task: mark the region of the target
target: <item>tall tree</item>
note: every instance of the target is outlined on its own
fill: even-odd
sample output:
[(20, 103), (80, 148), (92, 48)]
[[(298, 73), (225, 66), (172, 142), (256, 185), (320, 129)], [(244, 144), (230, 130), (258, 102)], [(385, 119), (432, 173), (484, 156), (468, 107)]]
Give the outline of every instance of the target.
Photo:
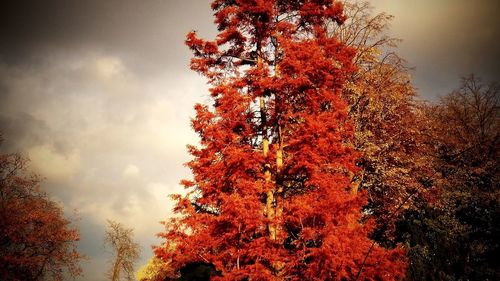
[(189, 191), (186, 196), (173, 196), (178, 201), (175, 212), (179, 215), (166, 223), (165, 245), (156, 249), (157, 255), (178, 269), (191, 262), (212, 263), (221, 274), (213, 279), (294, 280), (394, 280), (403, 277), (406, 264), (403, 251), (399, 248), (387, 250), (377, 245), (370, 247), (371, 241), (367, 237), (373, 227), (373, 223), (360, 224), (362, 206), (366, 204), (366, 193), (353, 191), (351, 179), (358, 169), (354, 163), (359, 154), (352, 148), (353, 128), (347, 116), (347, 106), (340, 96), (346, 76), (355, 71), (351, 61), (356, 52), (328, 35), (328, 23), (342, 24), (344, 19), (341, 3), (329, 1), (288, 1), (282, 0), (250, 1), (217, 0), (212, 2), (219, 33), (214, 41), (200, 40), (194, 32), (189, 33), (186, 42), (195, 55), (191, 62), (192, 69), (206, 76), (211, 84), (212, 105), (196, 105), (197, 116), (191, 123), (201, 139), (201, 147), (188, 146), (195, 159), (187, 164), (193, 171), (194, 179), (182, 181)]
[(370, 3), (354, 0), (346, 0), (344, 5), (347, 18), (343, 25), (329, 25), (329, 35), (335, 37), (356, 50), (354, 60), (357, 70), (348, 76), (342, 94), (348, 104), (348, 113), (353, 122), (355, 129), (353, 144), (362, 154), (357, 163), (361, 170), (354, 178), (357, 189), (366, 190), (369, 195), (369, 202), (365, 210), (377, 221), (377, 228), (374, 237), (380, 241), (388, 242), (394, 239), (394, 224), (406, 208), (418, 208), (429, 199), (427, 190), (432, 186), (431, 176), (434, 172), (428, 164), (433, 157), (426, 136), (428, 132), (422, 114), (421, 103), (416, 100), (416, 93), (410, 82), (409, 68), (404, 60), (397, 53), (398, 39), (388, 36), (387, 31), (393, 17), (385, 13), (374, 14)]
[(0, 158), (0, 279), (5, 281), (16, 280), (61, 280), (70, 276), (74, 277), (80, 275), (79, 261), (84, 257), (76, 250), (79, 237), (77, 229), (73, 228), (70, 221), (64, 217), (62, 207), (57, 203), (51, 200), (48, 195), (40, 190), (40, 178), (30, 174), (27, 170), (27, 161), (17, 154), (2, 154)]
[(109, 245), (112, 249), (113, 253), (113, 257), (108, 275), (111, 281), (117, 281), (121, 279), (121, 273), (123, 272), (126, 280), (134, 280), (133, 275), (134, 271), (133, 270), (135, 263), (140, 256), (140, 250), (139, 245), (133, 239), (133, 229), (127, 228), (121, 224), (112, 220), (108, 220), (108, 227), (105, 234), (105, 245)]

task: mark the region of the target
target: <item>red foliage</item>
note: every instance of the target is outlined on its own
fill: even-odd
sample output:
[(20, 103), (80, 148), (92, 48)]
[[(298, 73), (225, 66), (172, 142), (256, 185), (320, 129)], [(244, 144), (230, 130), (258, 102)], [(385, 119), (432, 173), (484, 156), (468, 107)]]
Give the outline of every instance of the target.
[(26, 163), (18, 154), (0, 155), (0, 280), (63, 280), (64, 277), (80, 275), (81, 270), (78, 264), (83, 257), (76, 249), (76, 244), (79, 239), (79, 234), (77, 230), (71, 227), (70, 222), (64, 217), (62, 208), (56, 203), (50, 200), (47, 195), (39, 190), (39, 178), (35, 176), (27, 176), (23, 174)]
[[(335, 39), (326, 37), (325, 22), (330, 21), (341, 23), (344, 19), (340, 3), (329, 1), (256, 0), (252, 1), (216, 0), (212, 4), (220, 33), (215, 41), (203, 41), (190, 32), (186, 42), (193, 52), (191, 68), (208, 77), (212, 85), (213, 106), (196, 105), (197, 116), (191, 123), (201, 139), (201, 147), (188, 147), (195, 159), (187, 164), (193, 170), (194, 180), (181, 182), (190, 191), (186, 197), (176, 196), (178, 203), (175, 210), (179, 216), (166, 223), (167, 229), (161, 236), (166, 239), (165, 245), (156, 249), (157, 256), (172, 262), (172, 266), (178, 269), (191, 262), (210, 262), (223, 274), (213, 278), (223, 280), (282, 280), (355, 280), (360, 273), (359, 280), (397, 280), (403, 277), (406, 266), (403, 249), (388, 250), (372, 243), (367, 236), (373, 228), (372, 222), (360, 223), (362, 205), (366, 204), (366, 194), (352, 190), (351, 179), (358, 169), (354, 164), (358, 154), (349, 143), (353, 136), (353, 127), (347, 117), (346, 104), (340, 97), (345, 77), (355, 69), (351, 62), (355, 52)], [(370, 248), (371, 254), (364, 260)]]

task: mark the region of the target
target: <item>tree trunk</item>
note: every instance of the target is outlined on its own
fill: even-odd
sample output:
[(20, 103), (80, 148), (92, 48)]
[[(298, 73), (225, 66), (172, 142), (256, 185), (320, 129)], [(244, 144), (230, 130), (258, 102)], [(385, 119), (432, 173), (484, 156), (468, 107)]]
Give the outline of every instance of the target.
[(121, 256), (119, 252), (118, 251), (117, 255), (113, 268), (112, 277), (112, 281), (118, 281), (119, 279), (120, 268), (121, 262)]

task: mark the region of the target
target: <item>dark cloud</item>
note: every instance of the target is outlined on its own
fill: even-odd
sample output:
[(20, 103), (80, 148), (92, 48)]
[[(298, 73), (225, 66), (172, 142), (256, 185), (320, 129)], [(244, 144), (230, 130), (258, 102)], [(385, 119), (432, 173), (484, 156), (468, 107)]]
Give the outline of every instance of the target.
[(208, 8), (208, 1), (158, 0), (145, 1), (127, 0), (97, 0), (75, 1), (47, 0), (41, 1), (9, 0), (3, 2), (0, 11), (0, 37), (2, 41), (0, 48), (0, 59), (9, 63), (17, 63), (27, 61), (36, 62), (56, 51), (69, 53), (93, 50), (91, 51), (111, 52), (124, 58), (136, 67), (158, 69), (187, 65), (189, 53), (183, 44), (185, 34), (191, 29), (195, 28), (207, 34), (213, 33), (214, 27), (207, 24), (211, 19), (211, 13)]
[[(142, 75), (149, 75), (151, 71), (168, 71), (172, 73), (185, 71), (190, 55), (183, 43), (185, 34), (191, 29), (196, 29), (209, 38), (215, 33), (207, 0), (155, 0), (147, 1), (125, 0), (109, 0), (63, 1), (59, 0), (25, 1), (4, 0), (0, 14), (0, 60), (11, 63), (30, 61), (36, 63), (50, 58), (53, 53), (76, 53), (89, 51), (110, 52), (121, 57), (133, 71)], [(499, 80), (500, 68), (498, 62), (500, 58), (500, 17), (496, 16), (500, 8), (500, 2), (495, 0), (470, 1), (466, 0), (453, 1), (447, 0), (437, 1), (424, 0), (417, 2), (385, 1), (373, 1), (374, 5), (395, 15), (393, 32), (404, 40), (401, 46), (401, 52), (416, 69), (414, 80), (424, 96), (429, 98), (447, 91), (459, 80), (459, 76), (474, 72), (488, 80)]]
[(37, 119), (31, 115), (26, 113), (20, 113), (14, 116), (11, 116), (0, 114), (0, 131), (4, 140), (3, 141), (0, 147), (0, 152), (4, 153), (19, 152), (23, 151), (27, 147), (33, 146), (35, 144), (43, 143), (47, 141), (50, 134), (48, 134), (48, 127), (45, 121)]
[(416, 69), (413, 73), (413, 81), (417, 88), (420, 95), (429, 99), (434, 99), (438, 96), (446, 94), (459, 86), (460, 77), (474, 72), (486, 81), (500, 81), (500, 30), (500, 18), (497, 14), (500, 10), (500, 1), (494, 0), (480, 0), (476, 1), (462, 0), (421, 0), (419, 1), (372, 1), (379, 11), (385, 11), (395, 16), (391, 31), (396, 36), (403, 39), (399, 49), (403, 57)]

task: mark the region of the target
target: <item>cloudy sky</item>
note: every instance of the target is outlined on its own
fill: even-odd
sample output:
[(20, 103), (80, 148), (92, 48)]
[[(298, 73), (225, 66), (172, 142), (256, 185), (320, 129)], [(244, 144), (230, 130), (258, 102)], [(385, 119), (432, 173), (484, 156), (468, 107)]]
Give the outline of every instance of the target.
[[(20, 152), (32, 159), (29, 167), (46, 178), (42, 186), (54, 199), (62, 202), (69, 216), (75, 208), (81, 219), (77, 224), (81, 232), (80, 250), (91, 258), (83, 264), (85, 276), (79, 280), (104, 280), (107, 254), (101, 249), (106, 219), (112, 219), (134, 228), (137, 240), (143, 248), (141, 265), (151, 256), (150, 245), (160, 243), (154, 236), (163, 229), (159, 223), (169, 216), (172, 205), (166, 195), (181, 191), (178, 181), (189, 176), (189, 172), (182, 164), (190, 159), (184, 145), (198, 141), (189, 124), (193, 103), (208, 101), (207, 87), (204, 80), (188, 68), (190, 53), (183, 44), (185, 34), (194, 28), (206, 39), (215, 35), (208, 0), (145, 0), (25, 1), (3, 1), (0, 16), (0, 130), (6, 140), (0, 148), (0, 152)], [(434, 99), (459, 86), (459, 77), (475, 71), (487, 81), (500, 81), (500, 37), (499, 2), (495, 0), (381, 0), (372, 2), (377, 11), (385, 11), (395, 16), (391, 30), (392, 35), (402, 38), (400, 53), (414, 68), (413, 81), (423, 99)]]

